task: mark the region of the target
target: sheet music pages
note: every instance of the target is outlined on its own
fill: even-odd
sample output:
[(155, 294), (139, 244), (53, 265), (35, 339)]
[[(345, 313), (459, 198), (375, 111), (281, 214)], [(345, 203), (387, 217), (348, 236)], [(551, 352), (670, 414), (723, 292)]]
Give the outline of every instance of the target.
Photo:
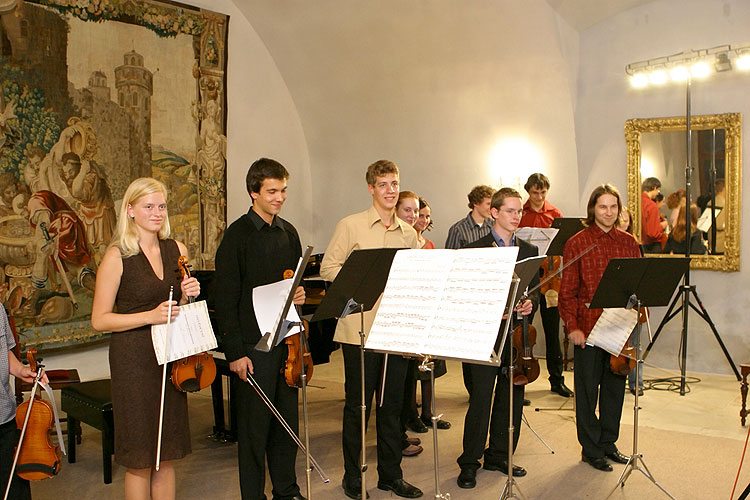
[(523, 227), (516, 230), (515, 235), (524, 240), (537, 246), (539, 255), (546, 255), (548, 249), (560, 229), (552, 228)]
[[(252, 293), (253, 307), (261, 335), (264, 335), (269, 332), (275, 332), (286, 300), (293, 284), (293, 277), (266, 285), (254, 287)], [(290, 335), (302, 331), (299, 326), (290, 327), (291, 322), (301, 323), (301, 321), (297, 313), (296, 308), (292, 305), (289, 310), (282, 326), (282, 333), (277, 344)], [(270, 343), (273, 340), (270, 335), (266, 340)], [(273, 346), (266, 346), (269, 350)]]
[(427, 354), (439, 357), (488, 361), (493, 350), (510, 288), (518, 247), (451, 250), (402, 250), (396, 253), (380, 306), (366, 343), (366, 348), (397, 352)]
[(218, 346), (211, 324), (205, 300), (189, 304), (181, 305), (179, 309), (179, 314), (174, 318), (169, 326), (168, 341), (169, 345), (168, 354), (166, 349), (167, 341), (167, 324), (152, 325), (151, 330), (152, 342), (158, 363), (160, 365), (213, 349)]
[(619, 356), (625, 344), (633, 331), (638, 319), (638, 315), (637, 310), (633, 309), (617, 308), (605, 308), (597, 321), (587, 339), (586, 343), (599, 347), (616, 356)]

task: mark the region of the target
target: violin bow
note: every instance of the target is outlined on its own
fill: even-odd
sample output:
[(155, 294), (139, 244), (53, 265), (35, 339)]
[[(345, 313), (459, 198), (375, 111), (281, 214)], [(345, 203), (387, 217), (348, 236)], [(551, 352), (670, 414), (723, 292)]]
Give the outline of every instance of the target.
[(169, 337), (172, 313), (172, 306), (174, 287), (170, 286), (168, 314), (165, 339), (165, 361), (163, 367), (160, 407), (159, 414), (156, 460), (155, 469), (159, 472), (163, 424), (163, 419), (165, 395), (166, 379), (168, 361)]

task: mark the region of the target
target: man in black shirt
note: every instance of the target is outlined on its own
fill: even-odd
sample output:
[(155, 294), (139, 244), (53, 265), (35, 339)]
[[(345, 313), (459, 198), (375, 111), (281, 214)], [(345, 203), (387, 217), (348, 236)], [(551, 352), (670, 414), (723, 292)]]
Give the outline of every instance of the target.
[[(227, 228), (216, 254), (216, 310), (226, 356), (232, 370), (245, 382), (249, 371), (296, 434), (298, 425), (298, 406), (297, 391), (285, 383), (283, 369), (287, 355), (287, 346), (283, 343), (266, 353), (253, 349), (261, 337), (252, 302), (252, 288), (282, 280), (286, 270), (294, 270), (302, 253), (298, 232), (291, 224), (277, 216), (286, 198), (288, 171), (279, 163), (271, 159), (261, 158), (252, 164), (246, 178), (247, 188), (253, 202), (251, 209)], [(241, 383), (237, 390), (239, 475), (242, 500), (265, 500), (265, 462), (267, 458), (274, 500), (304, 500), (297, 485), (295, 472), (296, 444), (248, 383)], [(305, 297), (304, 290), (299, 286), (294, 297), (294, 304), (303, 304)]]

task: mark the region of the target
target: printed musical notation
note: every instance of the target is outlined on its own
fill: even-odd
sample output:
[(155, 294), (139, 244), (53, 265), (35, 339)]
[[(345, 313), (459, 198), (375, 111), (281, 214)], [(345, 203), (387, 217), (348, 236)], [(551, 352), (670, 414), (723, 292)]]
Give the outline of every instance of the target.
[(218, 346), (210, 321), (206, 302), (204, 300), (180, 306), (179, 313), (172, 321), (167, 330), (167, 324), (152, 325), (151, 330), (152, 341), (157, 360), (159, 365), (187, 357), (191, 355), (214, 349)]
[(638, 319), (638, 314), (635, 309), (615, 308), (606, 308), (598, 319), (586, 340), (587, 344), (595, 345), (616, 356), (620, 355), (624, 346), (634, 329)]
[(366, 343), (366, 348), (396, 352), (426, 354), (443, 357), (482, 361), (489, 361), (496, 341), (511, 285), (518, 247), (451, 250), (403, 250), (396, 253), (381, 302)]

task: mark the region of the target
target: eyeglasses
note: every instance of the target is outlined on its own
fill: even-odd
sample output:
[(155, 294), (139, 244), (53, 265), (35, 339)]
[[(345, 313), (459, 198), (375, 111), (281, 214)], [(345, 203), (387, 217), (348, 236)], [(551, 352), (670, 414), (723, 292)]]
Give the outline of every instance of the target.
[(515, 215), (521, 216), (523, 212), (523, 210), (504, 209), (500, 209), (500, 211), (504, 212), (507, 214), (512, 216)]

